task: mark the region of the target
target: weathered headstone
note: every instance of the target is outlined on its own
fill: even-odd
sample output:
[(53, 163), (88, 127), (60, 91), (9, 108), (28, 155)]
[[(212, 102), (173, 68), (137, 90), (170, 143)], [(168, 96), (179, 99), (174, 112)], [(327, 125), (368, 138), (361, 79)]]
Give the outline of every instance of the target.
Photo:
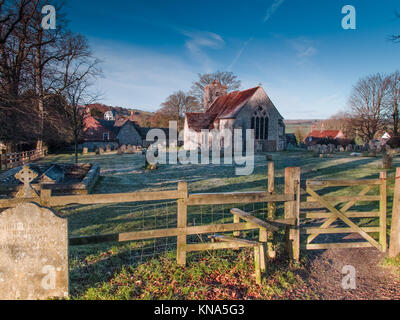
[(104, 154), (104, 148), (100, 147), (99, 149), (99, 153), (100, 155)]
[(84, 146), (82, 154), (85, 155), (89, 154), (88, 153), (88, 149), (89, 148), (85, 147)]
[(15, 176), (16, 179), (21, 181), (24, 185), (22, 187), (18, 192), (16, 196), (16, 198), (33, 198), (38, 197), (38, 196), (37, 192), (33, 189), (31, 185), (32, 181), (36, 179), (38, 176), (38, 174), (32, 170), (27, 166), (23, 166), (23, 167)]
[(132, 145), (128, 145), (126, 149), (126, 153), (131, 154), (133, 153), (133, 149)]
[(68, 231), (67, 220), (59, 217), (50, 210), (31, 203), (19, 205), (15, 208), (7, 210), (0, 214), (0, 300), (41, 300), (55, 297), (63, 298), (68, 296)]
[(122, 145), (120, 148), (120, 149), (122, 153), (126, 153), (126, 145)]

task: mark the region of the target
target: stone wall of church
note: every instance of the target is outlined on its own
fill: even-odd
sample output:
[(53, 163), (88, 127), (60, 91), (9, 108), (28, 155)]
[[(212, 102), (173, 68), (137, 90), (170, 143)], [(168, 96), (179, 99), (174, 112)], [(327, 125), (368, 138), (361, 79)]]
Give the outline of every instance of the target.
[(251, 120), (255, 112), (259, 106), (266, 107), (269, 119), (268, 142), (266, 141), (264, 144), (263, 151), (269, 152), (276, 151), (280, 151), (284, 150), (285, 146), (285, 131), (280, 130), (280, 123), (283, 119), (270, 99), (265, 94), (262, 90), (258, 90), (254, 96), (249, 101), (239, 114), (233, 126), (234, 129), (241, 128), (244, 132), (251, 129)]

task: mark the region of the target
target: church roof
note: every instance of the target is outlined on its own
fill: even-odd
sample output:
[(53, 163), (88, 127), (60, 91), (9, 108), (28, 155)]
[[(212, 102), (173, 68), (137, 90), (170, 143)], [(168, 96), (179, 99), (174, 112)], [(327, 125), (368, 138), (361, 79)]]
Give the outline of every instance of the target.
[(214, 127), (214, 121), (222, 119), (228, 119), (235, 118), (245, 104), (250, 100), (260, 87), (257, 87), (243, 91), (236, 91), (223, 96), (218, 97), (213, 103), (208, 110), (204, 113), (187, 113), (186, 116), (188, 123), (188, 127), (193, 130), (199, 132), (203, 129), (207, 129), (212, 130)]
[(211, 130), (215, 127), (213, 126), (214, 122), (218, 116), (218, 114), (206, 113), (187, 113), (186, 115), (188, 123), (189, 128), (196, 131), (200, 132), (203, 129), (207, 129)]
[(251, 97), (253, 96), (260, 87), (250, 89), (243, 91), (237, 91), (217, 98), (206, 113), (211, 114), (217, 114), (218, 118), (221, 119), (234, 118)]

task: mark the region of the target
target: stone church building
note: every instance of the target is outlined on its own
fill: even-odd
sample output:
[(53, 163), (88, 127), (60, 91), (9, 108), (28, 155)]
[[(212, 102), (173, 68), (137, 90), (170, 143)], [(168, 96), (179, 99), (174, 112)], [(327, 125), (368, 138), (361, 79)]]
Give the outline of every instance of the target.
[(245, 143), (246, 135), (246, 130), (251, 129), (255, 130), (255, 152), (272, 152), (285, 150), (286, 145), (285, 126), (284, 119), (261, 86), (243, 91), (227, 93), (227, 87), (221, 84), (217, 81), (215, 81), (205, 88), (204, 97), (204, 106), (205, 112), (201, 113), (187, 113), (185, 120), (185, 149), (190, 150), (199, 148), (203, 144), (201, 130), (219, 130), (228, 129), (232, 130), (239, 129), (243, 130), (243, 143)]

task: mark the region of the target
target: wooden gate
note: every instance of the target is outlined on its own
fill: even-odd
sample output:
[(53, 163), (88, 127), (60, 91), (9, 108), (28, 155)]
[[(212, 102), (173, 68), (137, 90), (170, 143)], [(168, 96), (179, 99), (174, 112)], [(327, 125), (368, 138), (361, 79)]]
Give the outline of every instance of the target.
[[(380, 179), (372, 180), (307, 180), (306, 185), (307, 201), (301, 204), (302, 212), (301, 211), (302, 224), (302, 234), (307, 236), (307, 240), (305, 245), (305, 249), (310, 250), (315, 250), (337, 248), (364, 248), (373, 247), (385, 253), (387, 249), (387, 176), (385, 172), (381, 172)], [(327, 188), (354, 187), (361, 186), (362, 190), (358, 194), (341, 196), (324, 196), (323, 191)], [(351, 211), (357, 204), (374, 203), (379, 203), (379, 211), (369, 212)], [(346, 234), (357, 234), (365, 241), (348, 242), (341, 238), (339, 241), (328, 238)], [(364, 218), (371, 218), (368, 222), (368, 226), (364, 226), (360, 225)], [(315, 241), (321, 235), (326, 235), (324, 241), (319, 243)], [(377, 226), (371, 227), (370, 223), (374, 221), (378, 222)], [(379, 239), (372, 237), (379, 233)], [(368, 209), (362, 211), (373, 211)], [(313, 227), (308, 227), (311, 223)], [(352, 192), (351, 188), (348, 192)]]

